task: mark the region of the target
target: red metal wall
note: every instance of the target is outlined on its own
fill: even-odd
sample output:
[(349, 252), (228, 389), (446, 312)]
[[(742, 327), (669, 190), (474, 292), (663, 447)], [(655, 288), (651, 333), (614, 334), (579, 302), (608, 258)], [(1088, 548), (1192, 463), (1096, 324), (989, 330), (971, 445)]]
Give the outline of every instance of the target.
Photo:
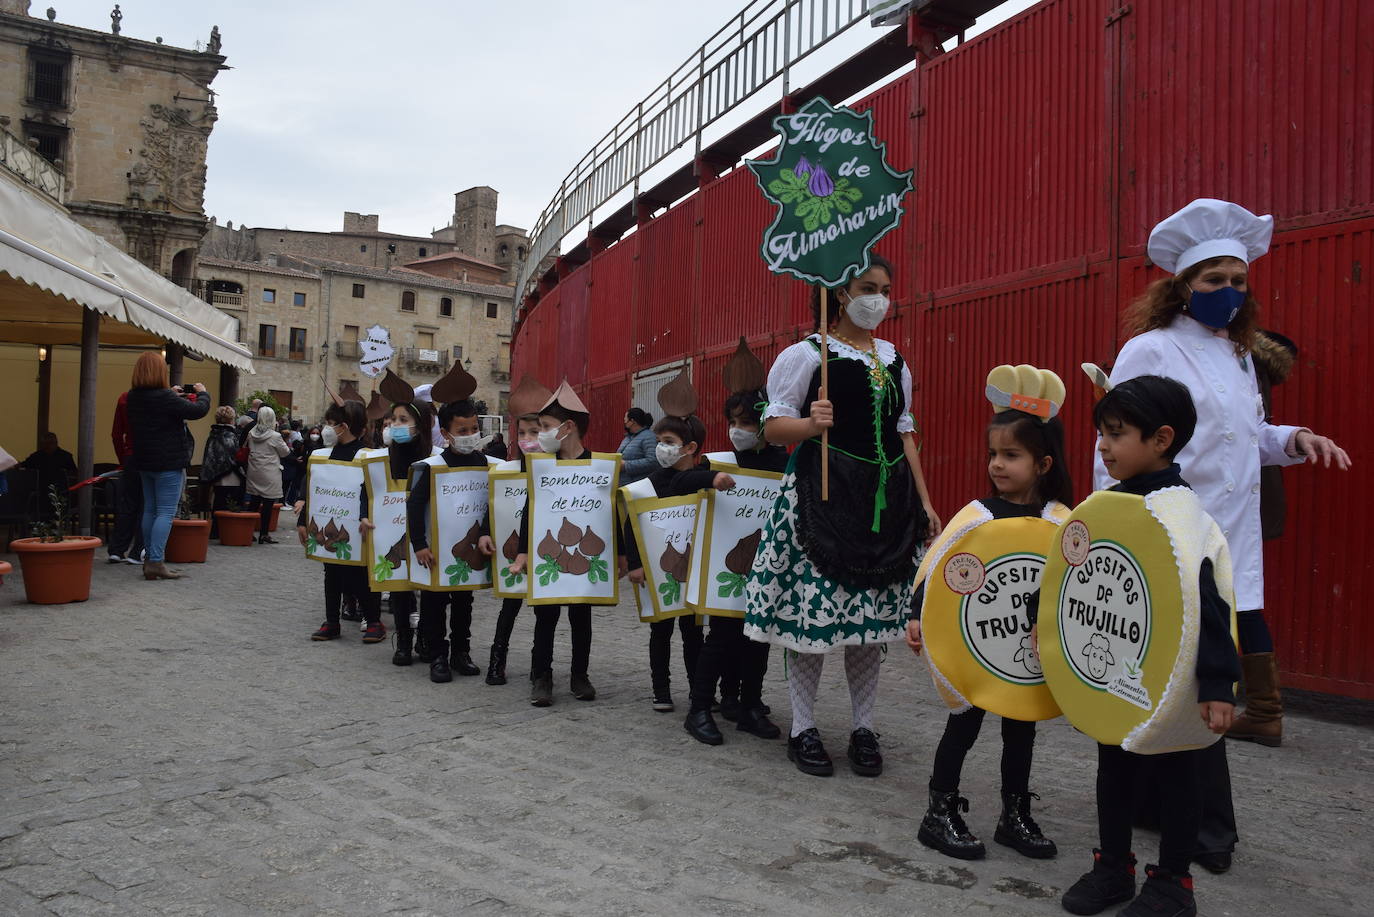
[[(1264, 324), (1296, 339), (1302, 354), (1290, 380), (1276, 390), (1275, 415), (1331, 435), (1364, 461), (1374, 440), (1347, 405), (1374, 340), (1368, 269), (1374, 265), (1374, 4), (1357, 0), (1173, 0), (1125, 5), (1113, 0), (1048, 0), (865, 98), (896, 167), (916, 169), (916, 188), (903, 223), (877, 249), (897, 263), (893, 314), (878, 332), (898, 345), (914, 367), (925, 466), (937, 508), (945, 517), (982, 491), (983, 378), (999, 362), (1030, 362), (1059, 371), (1071, 388), (1064, 415), (1079, 493), (1090, 487), (1090, 393), (1077, 367), (1084, 359), (1109, 364), (1122, 343), (1120, 309), (1158, 273), (1143, 257), (1144, 242), (1153, 223), (1197, 196), (1225, 197), (1276, 216), (1275, 246), (1251, 273), (1264, 302)], [(637, 370), (690, 357), (713, 447), (725, 448), (720, 370), (742, 334), (767, 361), (810, 328), (807, 288), (767, 272), (757, 250), (772, 213), (747, 169), (738, 167), (573, 272), (531, 309), (517, 333), (513, 372), (530, 371), (552, 386), (563, 373), (578, 385), (593, 412), (592, 447), (614, 449)], [(1289, 531), (1266, 549), (1268, 609), (1288, 684), (1374, 698), (1374, 576), (1363, 530), (1329, 521), (1374, 516), (1374, 495), (1335, 471), (1288, 469)]]

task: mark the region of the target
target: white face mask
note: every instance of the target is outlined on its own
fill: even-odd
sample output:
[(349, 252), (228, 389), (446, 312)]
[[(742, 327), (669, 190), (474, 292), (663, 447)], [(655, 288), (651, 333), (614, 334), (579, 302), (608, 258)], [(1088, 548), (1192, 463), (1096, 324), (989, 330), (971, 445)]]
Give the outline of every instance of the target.
[(759, 433), (742, 427), (731, 427), (728, 434), (735, 449), (742, 452), (754, 449), (758, 446), (760, 439)]
[(452, 449), (459, 454), (471, 454), (482, 448), (490, 441), (491, 437), (476, 433), (477, 434), (459, 435), (447, 434)]
[(886, 316), (889, 308), (889, 299), (881, 294), (868, 294), (852, 298), (845, 306), (846, 313), (852, 322), (858, 327), (867, 331), (871, 331), (877, 328)]
[(662, 467), (667, 468), (672, 466), (678, 462), (682, 456), (682, 446), (679, 444), (672, 444), (660, 442), (656, 446), (655, 453), (658, 461)]
[(338, 439), (336, 429), (330, 425), (322, 428), (321, 432), (322, 442), (325, 447), (331, 448), (336, 444)]
[(381, 436), (383, 444), (389, 447), (392, 443), (392, 428), (388, 426), (383, 428)]
[(537, 439), (533, 440), (518, 440), (518, 446), (522, 453), (528, 453), (536, 451), (539, 449), (539, 443)]
[(556, 453), (565, 437), (559, 436), (558, 431), (559, 427), (551, 430), (541, 430), (538, 434), (538, 444), (541, 450), (548, 453)]

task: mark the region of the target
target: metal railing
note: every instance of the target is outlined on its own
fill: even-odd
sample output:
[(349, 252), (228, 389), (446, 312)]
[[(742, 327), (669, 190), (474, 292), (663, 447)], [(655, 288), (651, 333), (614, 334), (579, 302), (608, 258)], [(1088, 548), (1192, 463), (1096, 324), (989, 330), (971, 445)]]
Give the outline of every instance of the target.
[(703, 131), (781, 75), (786, 93), (789, 68), (867, 16), (867, 0), (752, 0), (612, 128), (568, 173), (555, 196), (534, 224), (528, 256), (520, 269), (515, 291), (521, 296), (544, 258), (574, 229), (614, 196), (639, 183), (642, 175), (692, 140), (700, 153)]
[(41, 155), (27, 142), (4, 127), (0, 127), (0, 165), (57, 203), (66, 204), (65, 175)]
[(361, 354), (361, 349), (358, 341), (338, 340), (335, 343), (336, 356), (343, 358), (358, 358)]
[(233, 293), (222, 291), (210, 291), (210, 301), (212, 305), (230, 308), (241, 309), (243, 305), (244, 294), (240, 293)]

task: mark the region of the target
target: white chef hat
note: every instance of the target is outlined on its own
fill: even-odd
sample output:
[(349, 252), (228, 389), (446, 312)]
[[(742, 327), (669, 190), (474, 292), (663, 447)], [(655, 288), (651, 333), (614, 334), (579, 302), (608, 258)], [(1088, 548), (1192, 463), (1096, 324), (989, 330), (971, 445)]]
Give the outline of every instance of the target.
[(414, 399), (418, 402), (432, 403), (432, 395), (431, 397), (432, 384), (422, 384), (414, 388)]
[[(433, 385), (427, 383), (414, 387), (414, 399), (417, 403), (421, 402), (433, 405), (432, 394)], [(443, 431), (438, 419), (436, 410), (432, 414), (432, 426), (431, 430), (432, 442), (436, 445), (441, 447), (445, 441)]]
[(1257, 216), (1240, 205), (1220, 200), (1203, 198), (1195, 200), (1156, 225), (1150, 235), (1147, 248), (1149, 257), (1153, 263), (1175, 275), (1198, 263), (1216, 257), (1229, 256), (1250, 263), (1268, 252), (1273, 230), (1273, 219), (1271, 215)]

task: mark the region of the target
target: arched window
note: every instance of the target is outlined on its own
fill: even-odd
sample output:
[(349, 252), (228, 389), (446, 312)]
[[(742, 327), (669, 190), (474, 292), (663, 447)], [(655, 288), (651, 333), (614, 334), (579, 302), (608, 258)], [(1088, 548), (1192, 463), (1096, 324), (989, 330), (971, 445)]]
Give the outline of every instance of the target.
[(504, 243), (500, 246), (499, 253), (502, 258), (508, 257), (509, 253), (509, 249), (508, 245)]
[(526, 259), (526, 250), (524, 246), (519, 246), (517, 250), (518, 254), (518, 260), (522, 261)]
[(401, 301), (401, 311), (414, 312), (416, 308), (415, 301), (415, 292), (407, 290), (402, 292)]

